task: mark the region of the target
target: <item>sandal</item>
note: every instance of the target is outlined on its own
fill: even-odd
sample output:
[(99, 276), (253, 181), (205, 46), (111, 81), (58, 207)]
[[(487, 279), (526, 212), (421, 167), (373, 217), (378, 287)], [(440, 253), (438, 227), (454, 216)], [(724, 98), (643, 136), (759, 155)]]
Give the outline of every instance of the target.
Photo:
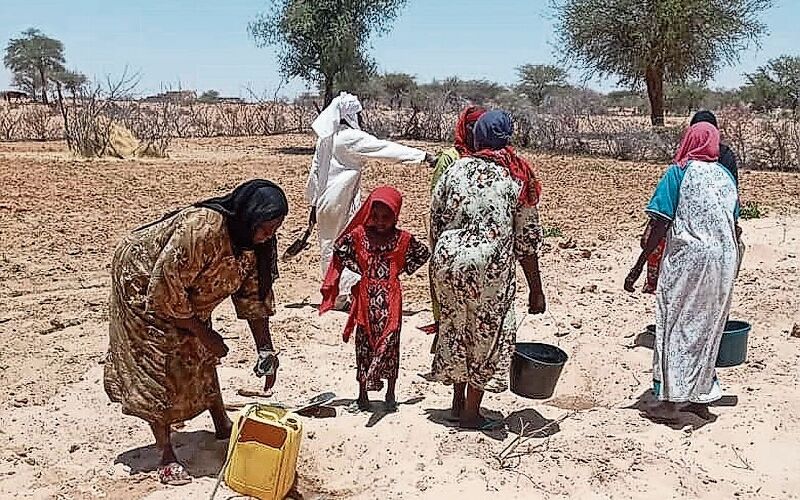
[(173, 462), (166, 465), (159, 467), (158, 472), (159, 481), (163, 484), (174, 486), (179, 486), (188, 484), (192, 482), (192, 478), (188, 473), (183, 465), (177, 462)]
[(356, 400), (351, 403), (346, 409), (347, 412), (353, 414), (358, 414), (369, 411), (371, 406), (369, 403), (365, 406), (363, 406)]

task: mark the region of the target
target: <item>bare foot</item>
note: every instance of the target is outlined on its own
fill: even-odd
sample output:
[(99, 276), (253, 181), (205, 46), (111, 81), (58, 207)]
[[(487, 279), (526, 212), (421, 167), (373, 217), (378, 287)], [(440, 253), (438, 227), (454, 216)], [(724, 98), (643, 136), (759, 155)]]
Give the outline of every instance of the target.
[(215, 437), (220, 440), (229, 439), (231, 435), (232, 431), (232, 423), (230, 419), (226, 417), (224, 420), (217, 425), (215, 425)]
[(672, 402), (660, 401), (653, 404), (645, 406), (642, 412), (642, 416), (657, 422), (677, 422), (680, 417), (678, 405)]
[(395, 394), (387, 392), (385, 399), (385, 403), (384, 403), (386, 411), (391, 412), (396, 412), (398, 409), (398, 403)]
[(681, 411), (689, 412), (705, 420), (711, 420), (715, 417), (709, 410), (708, 404), (694, 403), (690, 403), (681, 409)]
[(450, 419), (452, 421), (459, 421), (464, 407), (464, 398), (456, 396), (453, 399), (451, 410), (451, 414)]

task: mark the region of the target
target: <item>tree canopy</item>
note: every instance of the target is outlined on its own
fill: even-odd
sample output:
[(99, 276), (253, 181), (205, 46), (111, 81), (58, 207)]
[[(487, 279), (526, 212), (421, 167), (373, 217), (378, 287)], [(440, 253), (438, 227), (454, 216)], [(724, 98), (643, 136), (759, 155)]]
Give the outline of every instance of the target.
[(374, 63), (368, 54), (369, 40), (373, 35), (387, 32), (407, 0), (272, 0), (270, 11), (261, 15), (248, 27), (258, 46), (274, 45), (279, 48), (280, 73), (286, 78), (298, 77), (319, 85), (323, 89), (325, 106), (332, 100), (335, 87), (341, 83), (351, 84), (355, 81), (364, 79), (374, 72)]
[(617, 76), (619, 83), (635, 87), (645, 83), (651, 106), (651, 120), (654, 125), (663, 125), (664, 82), (676, 83), (688, 80), (705, 81), (713, 77), (720, 67), (737, 62), (740, 52), (759, 40), (767, 29), (758, 17), (773, 5), (772, 0), (550, 0), (557, 13), (556, 29), (565, 60), (575, 60), (594, 76)]
[(65, 66), (64, 47), (61, 41), (48, 37), (38, 29), (30, 28), (23, 32), (20, 38), (11, 39), (6, 48), (3, 61), (5, 65), (13, 74), (13, 85), (29, 93), (35, 99), (39, 96), (44, 104), (48, 103), (47, 91), (50, 81), (57, 75), (65, 73)]
[(746, 75), (748, 83), (742, 89), (745, 98), (759, 110), (784, 109), (789, 109), (797, 112), (800, 108), (800, 56), (782, 56), (771, 60), (765, 65), (758, 68), (756, 72)]
[(527, 64), (517, 68), (517, 72), (519, 80), (518, 90), (522, 93), (526, 95), (533, 105), (538, 106), (543, 103), (547, 94), (553, 90), (567, 86), (567, 72), (562, 68), (553, 65), (531, 64)]

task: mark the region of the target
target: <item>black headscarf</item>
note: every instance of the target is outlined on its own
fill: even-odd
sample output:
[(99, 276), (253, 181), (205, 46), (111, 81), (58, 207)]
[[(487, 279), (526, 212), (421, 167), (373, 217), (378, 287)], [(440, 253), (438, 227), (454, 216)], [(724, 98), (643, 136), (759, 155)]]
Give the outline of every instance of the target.
[(264, 300), (278, 275), (277, 262), (277, 237), (275, 236), (266, 242), (258, 245), (253, 242), (253, 236), (258, 225), (266, 221), (275, 220), (288, 214), (288, 202), (284, 192), (279, 186), (268, 180), (256, 179), (241, 184), (230, 193), (224, 196), (212, 198), (194, 204), (194, 206), (208, 208), (224, 215), (234, 254), (238, 257), (245, 250), (254, 250), (256, 257), (260, 300)]
[(716, 116), (710, 111), (706, 110), (701, 110), (694, 114), (691, 120), (690, 125), (695, 125), (696, 123), (705, 122), (712, 124), (714, 127), (719, 128)]
[[(720, 143), (719, 162), (721, 164), (730, 171), (737, 185), (738, 185), (738, 168), (736, 156), (732, 149), (723, 143)], [(710, 111), (706, 110), (702, 110), (695, 113), (690, 122), (690, 126), (701, 122), (706, 122), (712, 124), (714, 127), (719, 128), (716, 116)]]

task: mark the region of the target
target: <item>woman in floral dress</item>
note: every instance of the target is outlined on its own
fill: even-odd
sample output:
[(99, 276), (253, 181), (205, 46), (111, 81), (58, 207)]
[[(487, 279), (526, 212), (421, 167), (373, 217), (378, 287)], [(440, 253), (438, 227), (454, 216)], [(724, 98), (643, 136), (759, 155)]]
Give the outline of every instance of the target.
[(500, 424), (486, 419), (478, 413), (484, 392), (502, 392), (508, 388), (507, 377), (515, 342), (516, 322), (513, 305), (516, 291), (515, 260), (521, 262), (529, 288), (529, 313), (543, 313), (546, 306), (540, 278), (537, 252), (541, 234), (537, 206), (541, 189), (532, 167), (515, 153), (508, 144), (513, 132), (513, 124), (508, 114), (502, 111), (489, 111), (480, 118), (474, 128), (476, 152), (459, 160), (444, 172), (433, 193), (431, 212), (431, 229), (434, 246), (431, 262), (434, 289), (441, 306), (441, 317), (431, 376), (435, 380), (454, 386), (452, 414), (463, 429), (490, 429)]
[(216, 367), (228, 351), (221, 336), (211, 326), (212, 311), (224, 300), (231, 297), (238, 317), (247, 320), (255, 341), (259, 358), (254, 370), (258, 376), (266, 376), (265, 389), (274, 385), (277, 361), (272, 344), (268, 318), (274, 313), (272, 284), (277, 275), (276, 232), (288, 211), (287, 199), (280, 187), (266, 180), (253, 180), (239, 186), (226, 196), (210, 199), (167, 215), (160, 220), (135, 230), (117, 246), (112, 264), (112, 288), (109, 313), (109, 346), (104, 368), (105, 389), (111, 401), (121, 403), (123, 414), (136, 416), (148, 422), (162, 454), (159, 477), (162, 482), (174, 485), (187, 483), (192, 479), (176, 457), (170, 438), (171, 424), (191, 419), (206, 410), (210, 411), (218, 439), (228, 439), (231, 431), (231, 422), (224, 409)]

